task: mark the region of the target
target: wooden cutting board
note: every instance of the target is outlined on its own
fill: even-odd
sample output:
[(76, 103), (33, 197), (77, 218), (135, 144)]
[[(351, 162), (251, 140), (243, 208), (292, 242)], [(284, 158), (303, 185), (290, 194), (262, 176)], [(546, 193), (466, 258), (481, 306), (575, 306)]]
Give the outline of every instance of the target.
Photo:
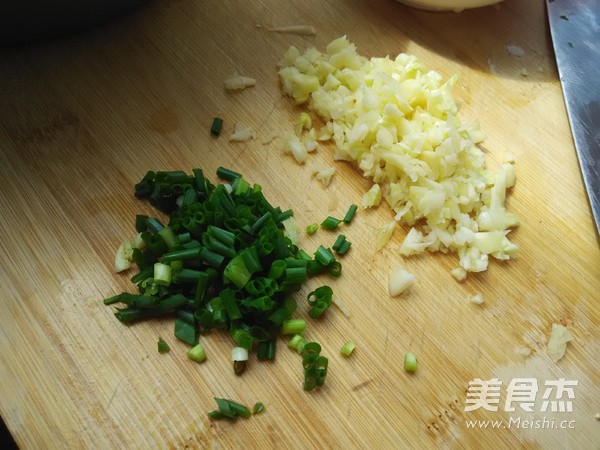
[[(570, 133), (541, 1), (508, 0), (500, 6), (454, 14), (417, 11), (388, 0), (256, 1), (156, 1), (132, 15), (85, 35), (33, 46), (0, 51), (0, 292), (2, 303), (0, 342), (0, 413), (21, 448), (434, 448), (594, 448), (599, 442), (599, 331), (600, 252)], [(519, 257), (506, 263), (492, 263), (488, 271), (459, 284), (448, 273), (457, 263), (456, 255), (428, 254), (404, 260), (397, 249), (407, 230), (401, 227), (383, 252), (373, 251), (374, 231), (393, 216), (387, 205), (360, 213), (345, 234), (353, 243), (340, 280), (328, 281), (352, 314), (347, 317), (334, 307), (320, 322), (310, 322), (307, 337), (319, 341), (331, 363), (325, 387), (308, 394), (301, 389), (302, 370), (299, 357), (280, 342), (276, 362), (263, 364), (252, 358), (245, 376), (236, 378), (230, 367), (230, 337), (216, 332), (202, 338), (209, 359), (200, 366), (185, 357), (187, 346), (172, 336), (172, 320), (160, 320), (126, 326), (118, 322), (101, 299), (132, 287), (127, 276), (112, 273), (114, 253), (121, 240), (132, 235), (134, 214), (155, 212), (132, 196), (133, 185), (148, 170), (203, 168), (210, 175), (221, 165), (240, 171), (248, 180), (261, 184), (271, 202), (293, 210), (302, 226), (342, 213), (371, 186), (351, 165), (336, 162), (337, 174), (327, 190), (310, 177), (311, 161), (332, 165), (332, 147), (324, 144), (302, 168), (279, 151), (277, 140), (265, 146), (262, 141), (271, 132), (289, 131), (298, 112), (281, 94), (275, 65), (289, 46), (321, 48), (345, 33), (365, 57), (412, 53), (446, 78), (457, 72), (461, 78), (455, 89), (465, 120), (479, 120), (487, 136), (483, 146), (492, 169), (510, 152), (516, 156), (517, 183), (507, 203), (522, 221), (512, 237), (520, 247)], [(213, 397), (226, 397), (251, 406), (259, 400), (267, 406), (263, 415), (235, 422), (210, 422), (205, 413), (215, 408)], [(470, 379), (496, 379), (503, 382), (498, 410), (464, 411)], [(573, 388), (572, 412), (541, 411), (547, 383), (561, 378), (579, 383)], [(508, 385), (520, 377), (538, 382), (533, 411), (508, 412), (505, 403)], [(545, 350), (552, 323), (565, 324), (574, 337), (562, 361), (551, 362)], [(401, 298), (388, 298), (387, 277), (395, 267), (404, 267), (417, 275), (417, 283)], [(222, 80), (236, 72), (258, 79), (257, 86), (239, 93), (225, 93)], [(231, 144), (227, 138), (238, 120), (256, 129), (257, 140)], [(316, 37), (270, 33), (268, 26), (315, 25)], [(333, 243), (336, 234), (321, 231), (301, 243), (307, 251)], [(407, 350), (418, 355), (419, 371), (412, 375), (404, 372), (401, 359)], [(224, 134), (216, 140), (208, 133), (214, 115), (225, 118)], [(349, 339), (357, 343), (355, 354), (345, 360), (338, 350)], [(155, 349), (159, 335), (171, 345), (171, 352), (162, 356)], [(526, 53), (520, 58), (507, 53), (506, 45), (519, 45)], [(482, 306), (466, 301), (477, 292), (486, 298)], [(323, 281), (313, 278), (297, 299)], [(494, 425), (468, 424), (470, 420), (504, 421)]]

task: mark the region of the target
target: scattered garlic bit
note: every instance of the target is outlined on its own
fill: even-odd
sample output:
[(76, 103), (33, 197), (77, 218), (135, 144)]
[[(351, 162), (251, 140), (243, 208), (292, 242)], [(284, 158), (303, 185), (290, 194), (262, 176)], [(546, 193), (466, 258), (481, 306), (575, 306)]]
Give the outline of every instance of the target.
[(595, 415), (595, 419), (599, 421), (600, 421), (600, 413), (596, 413)]
[(281, 26), (267, 29), (271, 32), (286, 33), (304, 35), (316, 35), (316, 29), (314, 26), (302, 25), (296, 25), (292, 26)]
[(318, 141), (327, 141), (332, 139), (333, 133), (331, 124), (333, 123), (329, 122), (325, 126), (320, 129), (317, 138)]
[(247, 141), (250, 139), (255, 139), (255, 134), (252, 128), (246, 126), (239, 121), (235, 123), (233, 133), (229, 136), (229, 140), (232, 141), (242, 142)]
[(145, 246), (145, 244), (141, 237), (141, 233), (138, 233), (134, 238), (123, 241), (117, 250), (115, 257), (114, 265), (114, 269), (116, 273), (121, 272), (130, 268), (133, 255), (133, 249), (143, 249)]
[(296, 121), (295, 128), (296, 135), (300, 137), (302, 134), (303, 130), (308, 130), (312, 128), (312, 119), (308, 113), (302, 111)]
[(346, 317), (350, 317), (350, 311), (347, 307), (339, 298), (336, 294), (332, 294), (332, 301), (342, 312)]
[(376, 243), (376, 250), (378, 251), (384, 248), (390, 240), (394, 230), (396, 224), (396, 220), (389, 222), (381, 227), (376, 231), (375, 239)]
[(529, 74), (526, 68), (524, 66), (522, 69), (521, 67), (520, 75), (524, 77), (528, 77), (529, 75)]
[(225, 89), (230, 90), (242, 90), (248, 87), (256, 86), (256, 79), (244, 76), (235, 75), (228, 78), (224, 81)]
[(306, 148), (300, 138), (294, 134), (288, 133), (284, 136), (284, 140), (282, 148), (283, 152), (292, 155), (298, 164), (302, 164), (306, 161), (308, 152)]
[(571, 341), (573, 338), (567, 328), (562, 325), (554, 323), (552, 327), (549, 340), (547, 346), (547, 352), (553, 362), (559, 361), (564, 355), (566, 351), (567, 342)]
[(381, 189), (378, 184), (374, 184), (369, 191), (364, 194), (362, 198), (361, 205), (364, 209), (375, 206), (378, 206), (380, 203), (382, 198)]
[(517, 45), (506, 45), (506, 49), (509, 54), (514, 57), (521, 57), (525, 56), (525, 50), (521, 47)]
[(312, 175), (326, 187), (330, 184), (331, 179), (337, 170), (333, 167), (328, 167), (318, 164), (314, 164), (312, 170)]
[(458, 78), (454, 77), (445, 82), (437, 72), (425, 70), (416, 56), (401, 54), (393, 59), (388, 57), (367, 59), (357, 54), (355, 45), (342, 37), (331, 42), (323, 54), (312, 47), (302, 54), (292, 46), (281, 59), (279, 72), (283, 91), (298, 104), (305, 103), (324, 120), (336, 146), (334, 159), (354, 161), (363, 174), (380, 187), (380, 192), (396, 213), (396, 219), (410, 225), (423, 224), (420, 234), (412, 233), (405, 249), (411, 254), (427, 250), (457, 252), (461, 267), (467, 271), (486, 271), (489, 256), (507, 260), (518, 248), (506, 238), (510, 228), (518, 225), (518, 218), (504, 208), (506, 192), (515, 182), (514, 166), (503, 164), (495, 174), (485, 168), (485, 159), (482, 151), (477, 145), (484, 137), (477, 124), (466, 125), (458, 116), (458, 104), (452, 96), (452, 87)]
[(303, 136), (303, 140), (305, 148), (306, 148), (307, 152), (311, 152), (317, 149), (318, 143), (316, 132), (315, 128), (311, 128), (307, 134)]
[(278, 132), (277, 132), (273, 130), (269, 132), (262, 141), (263, 146), (264, 145), (267, 145), (274, 141), (276, 139), (281, 137)]
[(294, 217), (290, 217), (281, 222), (284, 227), (285, 234), (291, 241), (294, 245), (298, 245), (303, 232), (301, 228), (297, 222)]
[(480, 294), (476, 294), (470, 298), (469, 301), (472, 303), (479, 304), (483, 304), (484, 302), (484, 297)]
[(451, 270), (450, 273), (457, 281), (461, 282), (465, 280), (467, 276), (467, 272), (464, 268), (460, 267), (458, 267)]
[(391, 275), (389, 281), (389, 294), (393, 297), (399, 295), (403, 292), (408, 288), (413, 285), (416, 280), (415, 276), (409, 272), (402, 268), (397, 268)]
[(127, 240), (120, 244), (115, 256), (114, 267), (115, 272), (117, 273), (121, 272), (130, 268), (133, 249), (129, 240)]

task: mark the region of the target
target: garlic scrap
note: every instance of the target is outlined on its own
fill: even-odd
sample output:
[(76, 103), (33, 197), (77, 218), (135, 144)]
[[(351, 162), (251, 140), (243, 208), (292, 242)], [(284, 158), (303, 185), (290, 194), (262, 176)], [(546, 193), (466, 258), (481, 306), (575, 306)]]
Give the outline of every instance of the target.
[(567, 343), (574, 339), (570, 333), (567, 328), (562, 325), (554, 323), (552, 327), (549, 340), (547, 346), (547, 352), (549, 356), (553, 362), (557, 362), (565, 355)]

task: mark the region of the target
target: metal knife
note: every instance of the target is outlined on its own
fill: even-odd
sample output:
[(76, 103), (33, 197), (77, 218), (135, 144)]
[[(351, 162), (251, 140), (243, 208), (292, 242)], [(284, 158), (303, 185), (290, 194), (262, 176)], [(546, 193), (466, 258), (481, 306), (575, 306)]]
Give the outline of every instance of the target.
[(556, 59), (567, 111), (583, 177), (597, 230), (600, 234), (600, 0), (546, 0), (549, 20)]

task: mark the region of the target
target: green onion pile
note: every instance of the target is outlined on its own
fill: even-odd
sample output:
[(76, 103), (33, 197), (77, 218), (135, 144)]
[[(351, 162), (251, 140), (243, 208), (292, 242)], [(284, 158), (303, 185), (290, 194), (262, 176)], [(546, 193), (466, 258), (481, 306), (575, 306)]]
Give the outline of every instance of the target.
[[(279, 334), (302, 334), (306, 321), (292, 318), (298, 304), (290, 294), (299, 289), (309, 276), (326, 273), (338, 278), (342, 270), (331, 249), (320, 246), (312, 257), (301, 250), (284, 234), (282, 222), (293, 215), (292, 211), (274, 207), (266, 200), (259, 185), (252, 186), (237, 173), (220, 167), (216, 174), (230, 184), (212, 185), (200, 169), (194, 169), (191, 175), (181, 171), (148, 172), (135, 187), (135, 197), (147, 200), (170, 218), (165, 226), (158, 219), (142, 215), (136, 216), (135, 225), (139, 235), (130, 257), (140, 270), (130, 279), (137, 286), (138, 294), (124, 293), (103, 300), (106, 305), (121, 303), (126, 306), (116, 309), (115, 316), (126, 323), (168, 315), (175, 316), (174, 335), (192, 346), (187, 355), (200, 363), (206, 358), (203, 347), (199, 344), (199, 335), (215, 328), (227, 330), (235, 343), (235, 349), (256, 350), (259, 359), (273, 359), (275, 355), (275, 341)], [(327, 372), (327, 358), (320, 356), (320, 345), (309, 342), (302, 350), (305, 372), (305, 390), (322, 385)], [(319, 317), (331, 304), (332, 290), (324, 285), (309, 294), (310, 318)], [(239, 374), (245, 367), (245, 361), (234, 361), (235, 371)], [(168, 351), (164, 344), (159, 343), (160, 351)]]

